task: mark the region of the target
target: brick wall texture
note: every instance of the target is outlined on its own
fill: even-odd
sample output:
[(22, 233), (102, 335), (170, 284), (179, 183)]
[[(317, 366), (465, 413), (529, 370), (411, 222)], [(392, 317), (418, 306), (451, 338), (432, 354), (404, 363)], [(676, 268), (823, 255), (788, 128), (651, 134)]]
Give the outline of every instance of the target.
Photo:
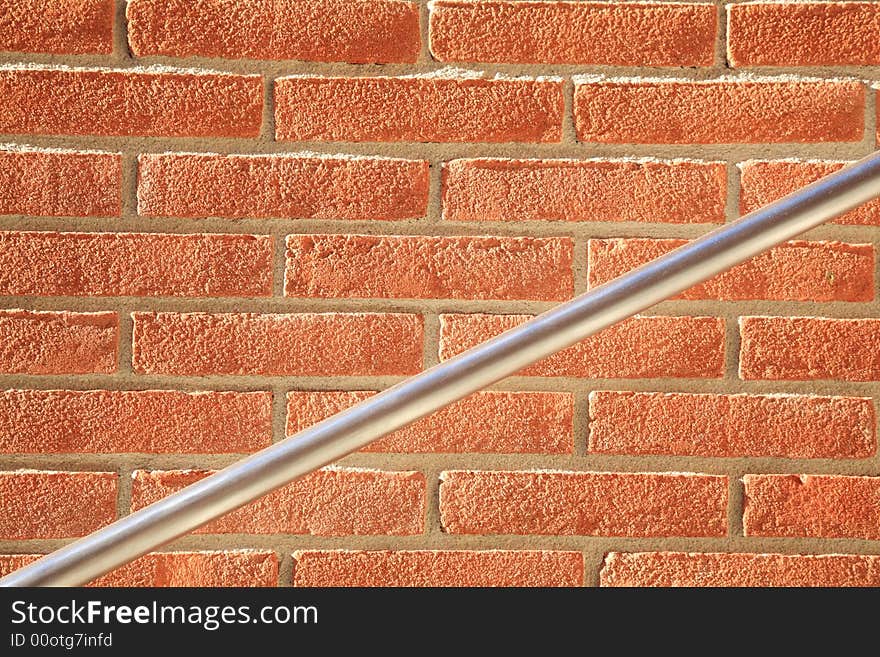
[[(843, 166), (879, 147), (880, 2), (453, 0), (0, 0), (0, 573), (5, 573), (540, 313)], [(880, 391), (880, 303), (878, 299), (879, 200), (733, 269), (286, 487), (96, 581), (97, 585), (412, 586), (880, 585), (880, 466), (877, 407)]]

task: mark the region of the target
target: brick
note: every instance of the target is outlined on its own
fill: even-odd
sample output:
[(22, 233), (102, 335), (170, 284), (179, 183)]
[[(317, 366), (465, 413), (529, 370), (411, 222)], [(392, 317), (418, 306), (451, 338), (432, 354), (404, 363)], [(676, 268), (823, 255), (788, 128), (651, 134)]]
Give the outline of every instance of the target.
[(118, 136), (197, 137), (255, 137), (259, 135), (262, 119), (262, 78), (258, 75), (240, 75), (225, 73), (195, 73), (184, 70), (54, 68), (46, 66), (0, 67), (0, 134), (54, 134)]
[[(95, 580), (89, 586), (184, 587), (251, 587), (258, 586), (265, 587), (276, 586), (278, 582), (278, 558), (274, 552), (259, 550), (227, 550), (190, 552), (150, 553)], [(42, 555), (29, 554), (25, 555), (0, 555), (0, 578), (36, 560)]]
[(623, 3), (537, 1), (533, 2), (437, 0), (431, 4), (430, 27), (431, 52), (437, 60), (452, 61), (533, 64), (537, 63), (625, 66), (711, 66), (714, 60), (714, 46), (717, 24), (715, 8), (711, 4)]
[(616, 79), (595, 81), (589, 79), (576, 81), (574, 103), (577, 137), (581, 142), (683, 144), (853, 142), (861, 140), (864, 132), (865, 88), (861, 82), (777, 78), (736, 80), (730, 79), (697, 81), (687, 80)]
[(113, 50), (114, 0), (0, 0), (0, 50), (6, 51), (76, 55), (83, 54), (110, 54)]
[(538, 221), (672, 223), (723, 223), (725, 219), (726, 189), (726, 168), (724, 163), (683, 160), (550, 160), (464, 159), (445, 163), (443, 169), (443, 219), (451, 221)]
[[(834, 301), (865, 302), (874, 299), (874, 270), (875, 252), (872, 244), (853, 244), (829, 241), (792, 241), (773, 248), (675, 297), (689, 300), (712, 299), (727, 301), (750, 300), (801, 301)], [(681, 239), (638, 239), (590, 239), (588, 245), (589, 286), (596, 287), (689, 242)]]
[(880, 477), (868, 477), (825, 475), (745, 475), (743, 479), (745, 490), (743, 524), (745, 536), (815, 537), (820, 538), (849, 538), (880, 540)]
[(7, 215), (117, 217), (121, 214), (122, 157), (120, 153), (109, 153), (36, 149), (8, 146), (0, 152), (0, 214)]
[(242, 297), (271, 296), (272, 290), (273, 238), (269, 236), (224, 234), (86, 233), (32, 232), (10, 232), (0, 232), (0, 295), (61, 296), (157, 296), (192, 297)]
[(0, 452), (11, 453), (236, 453), (253, 452), (272, 443), (271, 418), (272, 395), (268, 392), (241, 393), (235, 392), (187, 392), (168, 390), (123, 391), (99, 390), (0, 390)]
[(880, 586), (880, 557), (864, 555), (815, 555), (651, 552), (635, 553), (610, 552), (606, 557), (600, 575), (601, 586), (630, 587), (658, 586), (663, 587), (829, 587)]
[(371, 142), (560, 142), (563, 111), (562, 81), (557, 79), (502, 79), (458, 78), (437, 76), (405, 77), (332, 77), (292, 76), (275, 81), (275, 114), (276, 138), (280, 140)]
[[(637, 316), (615, 325), (521, 371), (520, 376), (558, 376), (596, 378), (608, 378), (721, 377), (724, 369), (724, 319), (712, 317), (688, 317)], [(445, 360), (530, 319), (529, 315), (445, 314), (440, 316), (441, 328), (439, 352), (441, 360)]]
[[(761, 160), (749, 160), (738, 165), (740, 172), (740, 196), (739, 209), (741, 214), (752, 212), (844, 167), (846, 162), (823, 161)], [(833, 220), (832, 223), (858, 225), (880, 225), (880, 200), (875, 199), (864, 204)]]
[(118, 319), (115, 312), (78, 313), (59, 311), (0, 310), (0, 374), (110, 374), (116, 371), (118, 336)]
[(538, 300), (559, 301), (571, 298), (574, 292), (572, 261), (574, 247), (571, 238), (397, 236), (354, 235), (291, 235), (287, 237), (285, 296), (313, 298), (374, 298)]
[(880, 32), (880, 6), (873, 2), (757, 2), (728, 5), (728, 35), (727, 52), (730, 63), (735, 66), (799, 66), (880, 65), (880, 43), (876, 37)]
[(275, 60), (289, 59), (325, 62), (377, 63), (415, 63), (420, 52), (419, 9), (418, 3), (393, 0), (374, 0), (370, 2), (351, 2), (347, 0), (238, 0), (232, 3), (194, 3), (189, 0), (131, 0), (127, 6), (129, 40), (133, 54), (138, 56), (203, 57)]
[(312, 587), (519, 587), (582, 586), (584, 577), (583, 555), (578, 552), (510, 550), (422, 550), (400, 551), (380, 550), (366, 551), (344, 550), (299, 550), (294, 553), (294, 586)]
[[(417, 472), (390, 472), (356, 469), (329, 468), (316, 471), (198, 529), (196, 533), (307, 534), (321, 536), (364, 535), (410, 535), (423, 533), (424, 527), (425, 497), (425, 476)], [(138, 471), (133, 474), (132, 491), (132, 509), (139, 509), (207, 476), (211, 471)]]
[(622, 473), (568, 472), (450, 471), (441, 473), (440, 498), (441, 521), (446, 531), (452, 534), (568, 535), (638, 537), (680, 536), (691, 537), (725, 536), (727, 531), (727, 476), (669, 473)]
[(869, 381), (880, 380), (880, 350), (876, 349), (880, 341), (880, 319), (838, 319), (807, 317), (741, 317), (740, 322), (741, 343), (740, 356), (740, 375), (742, 379), (797, 380), (831, 379), (854, 381)]
[(427, 212), (429, 166), (428, 161), (342, 156), (274, 155), (233, 155), (165, 153), (139, 155), (138, 211), (141, 215), (181, 217), (282, 218), (368, 220), (397, 220), (424, 217)]
[(11, 540), (78, 537), (92, 532), (116, 519), (117, 474), (109, 472), (73, 472), (16, 471), (12, 472), (0, 472), (0, 538)]
[(133, 367), (137, 373), (199, 376), (212, 375), (250, 375), (353, 376), (412, 375), (422, 369), (423, 319), (416, 315), (369, 313), (346, 314), (340, 313), (310, 314), (198, 313), (134, 312)]
[(870, 398), (793, 395), (735, 395), (595, 391), (590, 393), (590, 427), (588, 451), (592, 453), (629, 455), (671, 455), (713, 457), (739, 457), (754, 456), (792, 458), (866, 458), (877, 454), (876, 413)]
[[(367, 446), (361, 451), (370, 452), (440, 453), (529, 453), (570, 454), (573, 450), (573, 397), (570, 393), (554, 392), (522, 392), (489, 391), (476, 393)], [(287, 435), (292, 435), (375, 394), (369, 391), (293, 391), (287, 395)]]

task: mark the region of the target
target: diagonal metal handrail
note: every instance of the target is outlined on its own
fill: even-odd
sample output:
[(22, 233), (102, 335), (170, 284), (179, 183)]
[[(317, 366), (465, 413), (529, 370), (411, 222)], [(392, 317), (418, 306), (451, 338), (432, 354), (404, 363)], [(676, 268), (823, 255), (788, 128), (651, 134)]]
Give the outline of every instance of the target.
[(745, 216), (461, 354), (400, 383), (340, 413), (263, 450), (28, 565), (0, 580), (2, 586), (81, 585), (285, 484), (334, 461), (379, 438), (639, 312), (803, 232), (880, 195), (880, 152), (875, 153), (778, 201)]

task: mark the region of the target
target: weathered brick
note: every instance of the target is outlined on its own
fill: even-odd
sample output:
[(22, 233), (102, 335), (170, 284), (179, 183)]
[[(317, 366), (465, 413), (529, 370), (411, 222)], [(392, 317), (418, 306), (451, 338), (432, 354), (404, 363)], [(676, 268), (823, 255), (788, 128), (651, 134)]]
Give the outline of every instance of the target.
[(138, 212), (142, 215), (181, 217), (282, 218), (369, 220), (396, 220), (423, 217), (427, 211), (429, 166), (427, 161), (384, 158), (294, 155), (232, 155), (168, 153), (139, 155)]
[[(197, 533), (308, 534), (322, 536), (353, 535), (410, 535), (423, 533), (426, 482), (423, 474), (416, 472), (389, 472), (355, 469), (329, 468), (314, 472), (275, 491), (198, 529)], [(207, 476), (211, 471), (138, 471), (133, 474), (132, 491), (132, 509), (142, 508)]]
[[(570, 393), (485, 391), (474, 394), (368, 445), (362, 451), (371, 452), (442, 453), (571, 453), (573, 449), (573, 397)], [(292, 435), (375, 394), (369, 391), (293, 391), (287, 395), (287, 435)]]
[(351, 78), (335, 77), (293, 76), (279, 79), (275, 82), (275, 119), (277, 139), (303, 141), (315, 140), (361, 142), (560, 142), (563, 103), (562, 80), (457, 78), (436, 76)]
[(441, 520), (446, 531), (453, 534), (515, 534), (655, 537), (660, 536), (724, 536), (727, 532), (727, 476), (672, 473), (646, 473), (449, 471), (441, 474), (440, 499)]
[(800, 395), (744, 395), (595, 391), (590, 394), (590, 427), (588, 451), (592, 453), (634, 455), (656, 454), (713, 457), (761, 456), (792, 458), (868, 458), (877, 452), (876, 417), (871, 398)]
[(0, 452), (13, 453), (225, 453), (250, 452), (271, 445), (271, 393), (203, 392), (190, 393), (170, 390), (123, 391), (101, 390), (5, 390), (0, 393)]
[[(724, 319), (712, 317), (690, 317), (636, 316), (609, 328), (523, 370), (521, 376), (557, 376), (601, 378), (721, 377), (724, 365)], [(440, 316), (441, 328), (439, 351), (440, 358), (445, 360), (530, 319), (527, 315), (445, 314)]]
[(190, 313), (136, 312), (132, 314), (134, 323), (132, 364), (137, 373), (201, 376), (214, 374), (331, 376), (336, 375), (413, 375), (422, 369), (423, 319), (415, 315), (368, 313), (348, 314), (338, 313), (316, 314)]
[(490, 550), (474, 551), (456, 550), (366, 551), (344, 550), (299, 550), (294, 553), (294, 586), (315, 587), (378, 587), (478, 587), (581, 586), (584, 578), (583, 556), (578, 552), (510, 550)]

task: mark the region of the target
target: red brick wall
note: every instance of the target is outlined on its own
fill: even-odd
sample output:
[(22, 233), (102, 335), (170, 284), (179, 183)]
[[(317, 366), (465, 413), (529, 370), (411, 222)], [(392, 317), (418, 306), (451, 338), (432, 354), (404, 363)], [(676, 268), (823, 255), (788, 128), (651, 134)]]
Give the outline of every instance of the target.
[[(578, 2), (499, 0), (229, 0), (0, 0), (0, 573), (14, 568), (497, 333), (870, 152), (877, 146), (880, 2)], [(875, 399), (880, 393), (880, 305), (877, 300), (880, 202), (874, 202), (755, 259), (378, 442), (101, 579), (102, 585), (880, 585), (880, 476)]]

